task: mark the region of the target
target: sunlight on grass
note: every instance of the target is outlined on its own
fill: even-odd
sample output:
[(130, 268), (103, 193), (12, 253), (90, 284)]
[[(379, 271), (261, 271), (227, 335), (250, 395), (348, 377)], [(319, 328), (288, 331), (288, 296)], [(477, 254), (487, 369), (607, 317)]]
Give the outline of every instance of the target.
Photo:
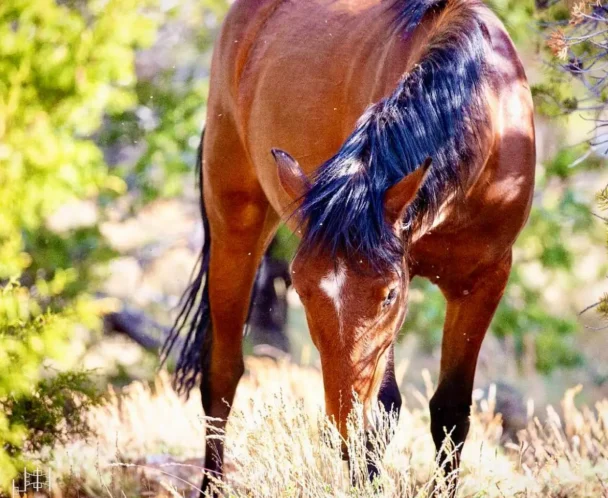
[[(440, 490), (446, 483), (435, 474), (434, 449), (429, 429), (428, 397), (432, 389), (426, 374), (427, 390), (410, 394), (415, 401), (405, 405), (398, 422), (385, 413), (373, 438), (373, 461), (380, 470), (380, 477), (373, 483), (368, 482), (361, 412), (356, 410), (351, 416), (347, 443), (351, 457), (350, 468), (341, 460), (341, 437), (324, 415), (322, 381), (318, 370), (249, 357), (227, 432), (226, 465), (227, 481), (216, 485), (228, 497), (329, 497), (333, 496), (380, 497), (428, 497), (433, 477), (437, 478)], [(62, 496), (190, 496), (201, 480), (203, 447), (203, 421), (198, 394), (186, 402), (177, 397), (163, 373), (151, 388), (135, 382), (124, 393), (112, 395), (106, 406), (92, 410), (89, 416), (100, 434), (95, 441), (75, 441), (57, 451), (55, 459), (56, 475), (63, 475)], [(573, 402), (578, 390), (574, 388), (565, 394), (561, 409), (562, 417), (551, 406), (542, 422), (532, 415), (527, 430), (521, 432), (519, 444), (500, 445), (501, 431), (500, 415), (494, 413), (492, 396), (474, 408), (470, 435), (464, 450), (462, 477), (459, 492), (460, 497), (607, 497), (608, 483), (608, 399), (592, 407), (577, 408)]]

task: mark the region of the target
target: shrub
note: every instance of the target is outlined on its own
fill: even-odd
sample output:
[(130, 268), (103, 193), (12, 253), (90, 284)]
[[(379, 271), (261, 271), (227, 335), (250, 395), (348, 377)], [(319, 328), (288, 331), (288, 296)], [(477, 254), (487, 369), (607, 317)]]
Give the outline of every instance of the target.
[(55, 369), (61, 365), (60, 361), (68, 346), (68, 337), (74, 326), (73, 320), (77, 315), (69, 308), (59, 313), (43, 312), (38, 301), (25, 289), (12, 281), (2, 289), (0, 295), (0, 489), (7, 489), (11, 481), (28, 462), (28, 456), (53, 447), (56, 443), (65, 442), (72, 436), (87, 436), (90, 432), (84, 414), (92, 406), (99, 405), (101, 397), (86, 372), (59, 372)]

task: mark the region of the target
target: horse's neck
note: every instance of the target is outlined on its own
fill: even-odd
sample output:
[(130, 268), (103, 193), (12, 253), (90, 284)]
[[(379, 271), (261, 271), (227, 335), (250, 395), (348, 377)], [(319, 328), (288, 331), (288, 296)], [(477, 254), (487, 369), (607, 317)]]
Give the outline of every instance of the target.
[(411, 70), (420, 59), (424, 51), (434, 23), (432, 16), (424, 19), (420, 25), (406, 38), (385, 18), (379, 19), (377, 9), (368, 9), (354, 23), (353, 28), (346, 37), (347, 52), (351, 54), (349, 65), (350, 80), (345, 82), (345, 89), (352, 94), (352, 102), (361, 102), (353, 109), (358, 118), (366, 107), (392, 94), (400, 80)]

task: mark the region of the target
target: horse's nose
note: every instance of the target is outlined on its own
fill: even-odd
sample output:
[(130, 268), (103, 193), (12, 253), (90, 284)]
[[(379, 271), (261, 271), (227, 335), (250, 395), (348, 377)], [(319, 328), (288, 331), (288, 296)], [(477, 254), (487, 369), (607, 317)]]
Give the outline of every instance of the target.
[(360, 421), (361, 429), (367, 429), (376, 417), (374, 409), (379, 382), (376, 381), (376, 372), (370, 369), (361, 371), (356, 368), (349, 369), (345, 368), (332, 370), (324, 365), (323, 372), (324, 380), (326, 412), (330, 419), (334, 421), (342, 437), (346, 439), (348, 435), (348, 422), (352, 409), (363, 410), (363, 413), (355, 415)]

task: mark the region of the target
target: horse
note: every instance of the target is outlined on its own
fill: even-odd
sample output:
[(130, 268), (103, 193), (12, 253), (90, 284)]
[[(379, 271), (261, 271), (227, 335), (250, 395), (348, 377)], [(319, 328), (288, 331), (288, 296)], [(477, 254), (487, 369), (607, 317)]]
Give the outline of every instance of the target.
[[(179, 392), (188, 392), (199, 383), (209, 432), (223, 431), (238, 383), (244, 372), (242, 342), (256, 270), (279, 224), (285, 222), (300, 242), (291, 266), (291, 281), (303, 304), (312, 340), (320, 353), (326, 410), (343, 436), (355, 394), (363, 406), (366, 426), (371, 430), (378, 405), (397, 414), (402, 403), (394, 372), (394, 344), (406, 315), (410, 280), (417, 275), (437, 284), (447, 302), (438, 385), (430, 402), (431, 432), (440, 457), (449, 434), (457, 451), (445, 464), (445, 471), (457, 471), (468, 430), (473, 384), (479, 350), (510, 276), (513, 246), (530, 213), (535, 175), (535, 146), (532, 97), (522, 63), (502, 22), (479, 0), (236, 0), (225, 18), (212, 58), (206, 125), (199, 151), (201, 201), (205, 238), (199, 265), (164, 351), (169, 351), (183, 330), (184, 340), (175, 379)], [(223, 476), (224, 442), (217, 438), (206, 438), (204, 493), (213, 477)]]

